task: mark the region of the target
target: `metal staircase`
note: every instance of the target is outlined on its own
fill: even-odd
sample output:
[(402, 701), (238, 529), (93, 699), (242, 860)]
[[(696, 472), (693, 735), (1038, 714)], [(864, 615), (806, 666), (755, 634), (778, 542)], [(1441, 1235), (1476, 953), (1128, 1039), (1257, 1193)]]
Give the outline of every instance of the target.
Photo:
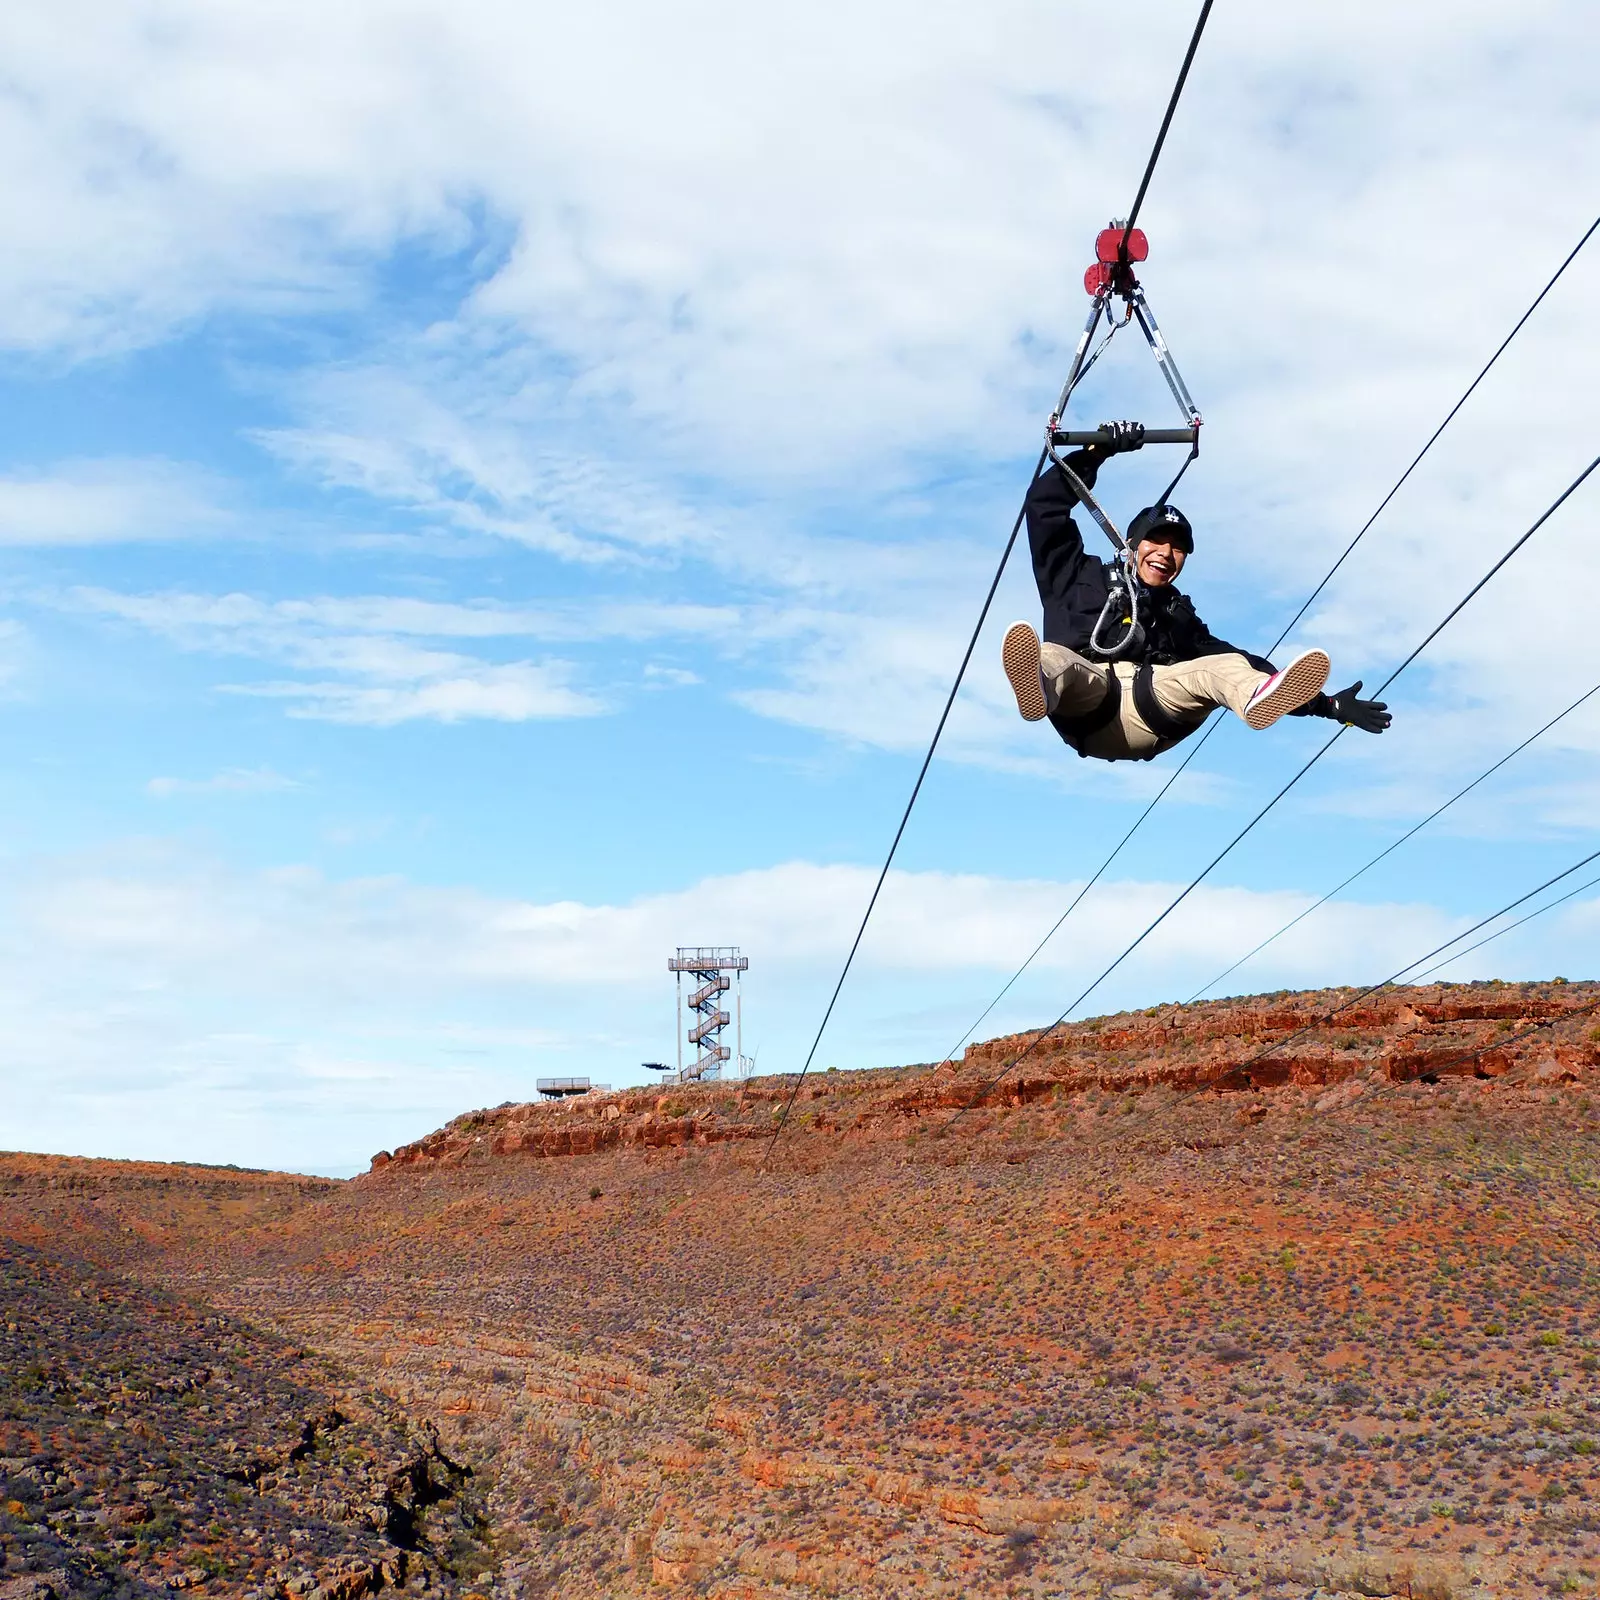
[[(734, 1014), (720, 1008), (719, 1001), (736, 984), (749, 964), (737, 947), (679, 947), (676, 956), (668, 961), (668, 969), (678, 976), (679, 1044), (677, 1079), (683, 1081), (720, 1078), (723, 1064), (731, 1058), (730, 1048), (721, 1042), (721, 1032), (734, 1022), (742, 1056), (742, 997), (736, 989)], [(686, 973), (697, 985), (686, 997), (692, 1020), (686, 1036), (698, 1053), (686, 1066), (683, 1060), (683, 978)]]

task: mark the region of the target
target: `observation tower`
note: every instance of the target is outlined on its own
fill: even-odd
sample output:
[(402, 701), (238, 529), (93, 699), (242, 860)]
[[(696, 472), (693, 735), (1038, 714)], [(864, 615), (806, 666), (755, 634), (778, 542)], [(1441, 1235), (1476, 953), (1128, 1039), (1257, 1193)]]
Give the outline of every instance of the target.
[[(676, 955), (668, 960), (668, 970), (676, 974), (678, 1013), (677, 1037), (678, 1045), (677, 1081), (683, 1082), (720, 1078), (723, 1064), (730, 1059), (730, 1048), (720, 1041), (723, 1030), (733, 1023), (737, 1047), (742, 1061), (742, 975), (749, 963), (737, 947), (678, 947)], [(684, 1061), (684, 1004), (683, 978), (687, 973), (692, 986), (686, 1000), (692, 1016), (686, 1039), (697, 1053), (687, 1066)], [(731, 987), (734, 991), (734, 1010), (732, 1016), (720, 1004)]]

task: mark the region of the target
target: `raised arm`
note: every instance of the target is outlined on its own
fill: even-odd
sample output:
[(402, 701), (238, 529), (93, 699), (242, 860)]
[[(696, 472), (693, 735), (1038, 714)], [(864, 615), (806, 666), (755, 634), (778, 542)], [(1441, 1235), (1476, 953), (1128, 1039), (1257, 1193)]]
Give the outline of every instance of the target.
[[(1066, 594), (1083, 562), (1087, 558), (1081, 533), (1071, 514), (1078, 501), (1060, 468), (1051, 463), (1034, 481), (1026, 497), (1025, 510), (1033, 567), (1041, 599), (1047, 606)], [(1093, 488), (1104, 453), (1093, 445), (1065, 457), (1066, 463), (1088, 487)]]

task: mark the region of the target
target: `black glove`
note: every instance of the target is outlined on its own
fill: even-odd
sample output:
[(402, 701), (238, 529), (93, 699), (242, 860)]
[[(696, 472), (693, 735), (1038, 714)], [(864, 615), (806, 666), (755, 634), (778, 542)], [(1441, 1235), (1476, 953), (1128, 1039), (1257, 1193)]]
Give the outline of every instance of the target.
[(1139, 422), (1122, 421), (1118, 422), (1104, 422), (1099, 425), (1100, 431), (1108, 436), (1105, 442), (1098, 444), (1096, 448), (1108, 454), (1129, 452), (1141, 449), (1144, 442), (1145, 425)]
[(1333, 694), (1318, 697), (1325, 705), (1318, 705), (1316, 713), (1372, 734), (1381, 733), (1390, 727), (1392, 719), (1385, 702), (1357, 698), (1364, 683), (1358, 680), (1350, 686)]

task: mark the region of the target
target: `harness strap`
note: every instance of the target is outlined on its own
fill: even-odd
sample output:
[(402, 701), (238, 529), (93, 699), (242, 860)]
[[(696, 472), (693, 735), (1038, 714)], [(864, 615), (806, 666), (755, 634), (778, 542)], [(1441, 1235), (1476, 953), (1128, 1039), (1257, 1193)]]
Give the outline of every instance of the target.
[(1132, 693), (1135, 707), (1141, 719), (1158, 737), (1176, 743), (1194, 733), (1205, 721), (1210, 712), (1200, 715), (1199, 720), (1188, 720), (1174, 716), (1161, 706), (1155, 696), (1153, 688), (1153, 664), (1147, 661), (1139, 666), (1132, 682)]
[(1063, 714), (1059, 707), (1048, 718), (1062, 739), (1082, 757), (1085, 753), (1081, 746), (1088, 739), (1115, 720), (1119, 714), (1121, 695), (1121, 684), (1114, 669), (1108, 666), (1106, 687), (1103, 697), (1096, 707), (1075, 717)]
[(1173, 491), (1199, 454), (1199, 422), (1197, 417), (1194, 432), (1194, 440), (1190, 451), (1181, 465), (1177, 473), (1156, 502), (1157, 507), (1166, 506)]

